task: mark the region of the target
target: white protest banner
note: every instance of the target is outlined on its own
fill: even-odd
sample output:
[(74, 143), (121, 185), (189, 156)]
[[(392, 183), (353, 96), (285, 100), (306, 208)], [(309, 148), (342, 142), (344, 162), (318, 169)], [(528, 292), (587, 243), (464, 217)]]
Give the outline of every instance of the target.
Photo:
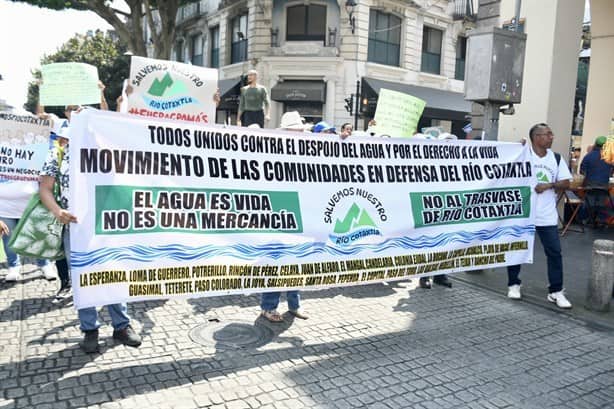
[(41, 69), (43, 81), (40, 88), (40, 104), (46, 106), (61, 106), (70, 105), (93, 104), (101, 103), (101, 91), (98, 85), (99, 81), (97, 67), (83, 63), (54, 63), (41, 66)]
[(172, 61), (158, 60), (135, 56), (131, 58), (130, 77), (130, 83), (132, 90), (128, 97), (128, 109), (129, 113), (148, 117), (180, 120), (204, 124), (215, 123), (215, 116), (216, 106), (213, 98), (217, 90), (218, 71), (214, 69), (195, 66)]
[(528, 148), (512, 143), (358, 138), (341, 142), (337, 139), (260, 129), (198, 125), (136, 117), (107, 112), (85, 111), (72, 120), (72, 132), (81, 136), (70, 141), (70, 210), (80, 222), (71, 225), (71, 265), (75, 306), (80, 307), (146, 299), (204, 296), (350, 285), (532, 262), (534, 228), (531, 212), (531, 168)]
[(378, 135), (387, 135), (393, 137), (411, 137), (416, 131), (417, 125), (427, 102), (407, 94), (382, 88), (379, 93), (374, 119), (376, 122), (376, 131)]
[[(38, 182), (38, 176), (46, 157), (49, 147), (50, 121), (41, 119), (31, 116), (22, 116), (4, 113), (0, 113), (0, 185), (2, 191), (12, 191), (19, 182)], [(2, 196), (5, 200), (8, 196)]]

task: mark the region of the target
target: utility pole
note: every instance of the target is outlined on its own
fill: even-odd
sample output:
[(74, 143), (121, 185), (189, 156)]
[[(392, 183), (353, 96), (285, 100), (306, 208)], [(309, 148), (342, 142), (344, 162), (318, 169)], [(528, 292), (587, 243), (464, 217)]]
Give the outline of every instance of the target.
[(356, 83), (355, 104), (354, 102), (354, 125), (353, 129), (357, 131), (358, 123), (358, 119), (360, 104), (360, 80), (357, 80)]

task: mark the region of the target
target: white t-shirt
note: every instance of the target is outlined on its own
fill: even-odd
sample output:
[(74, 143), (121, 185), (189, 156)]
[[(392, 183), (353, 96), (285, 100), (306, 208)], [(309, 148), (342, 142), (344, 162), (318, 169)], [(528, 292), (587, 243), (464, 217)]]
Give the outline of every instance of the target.
[[(557, 167), (556, 158), (552, 150), (548, 149), (547, 153), (544, 157), (540, 157), (531, 149), (531, 155), (532, 171), (537, 183), (552, 183), (564, 180), (571, 180), (572, 176), (566, 163), (562, 157)], [(554, 189), (549, 189), (539, 194), (535, 192), (536, 196), (534, 212), (536, 226), (556, 226), (558, 223), (558, 217), (556, 201), (557, 201), (557, 195)]]
[(8, 182), (0, 182), (0, 217), (18, 219), (21, 217), (33, 193), (38, 192), (38, 182), (16, 181), (10, 181)]

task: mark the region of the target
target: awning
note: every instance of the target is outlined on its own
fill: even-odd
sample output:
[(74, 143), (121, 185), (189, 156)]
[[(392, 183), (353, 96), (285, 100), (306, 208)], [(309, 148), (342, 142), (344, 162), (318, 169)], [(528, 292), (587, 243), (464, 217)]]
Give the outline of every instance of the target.
[(430, 118), (446, 120), (466, 120), (465, 116), (471, 112), (471, 102), (464, 100), (464, 94), (432, 88), (368, 78), (362, 78), (361, 102), (367, 99), (367, 105), (361, 104), (361, 112), (374, 114), (380, 89), (384, 88), (408, 94), (426, 101), (426, 106), (423, 115)]
[(240, 95), (241, 81), (241, 77), (219, 80), (218, 81), (218, 87), (220, 91), (221, 99), (217, 109), (222, 110), (229, 110), (234, 111), (238, 110), (239, 99)]
[(324, 103), (326, 100), (326, 84), (321, 81), (298, 81), (286, 80), (288, 81), (281, 82), (274, 86), (271, 91), (271, 99), (279, 102), (292, 101), (302, 101), (319, 102)]

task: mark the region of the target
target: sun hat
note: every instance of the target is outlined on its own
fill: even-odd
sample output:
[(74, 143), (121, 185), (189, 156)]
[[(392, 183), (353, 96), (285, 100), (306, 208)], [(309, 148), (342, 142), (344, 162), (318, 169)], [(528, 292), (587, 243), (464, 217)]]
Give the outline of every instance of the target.
[(281, 122), (279, 128), (279, 129), (298, 130), (303, 130), (308, 129), (311, 125), (304, 124), (299, 112), (295, 111), (290, 111), (283, 114), (281, 118)]

